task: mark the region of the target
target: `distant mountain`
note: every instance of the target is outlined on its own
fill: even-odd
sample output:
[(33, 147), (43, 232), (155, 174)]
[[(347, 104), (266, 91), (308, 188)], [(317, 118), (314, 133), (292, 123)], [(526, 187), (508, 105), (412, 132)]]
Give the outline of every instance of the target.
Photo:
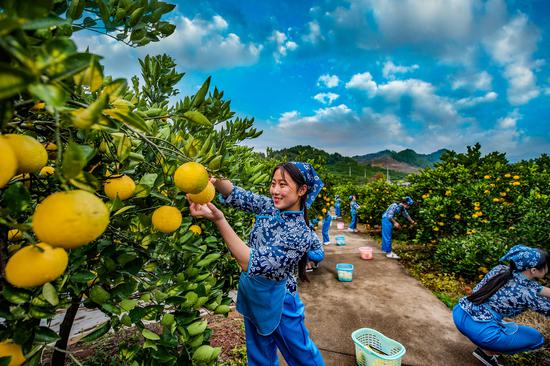
[(385, 163), (398, 166), (398, 163), (403, 163), (402, 171), (411, 170), (417, 170), (420, 168), (432, 167), (435, 163), (439, 161), (443, 153), (447, 151), (446, 149), (441, 149), (430, 154), (420, 154), (411, 149), (407, 149), (399, 152), (396, 152), (392, 150), (385, 150), (375, 153), (367, 154), (359, 156), (355, 156), (352, 158), (363, 164), (367, 163), (376, 166), (383, 166)]
[(407, 174), (414, 173), (423, 168), (431, 166), (436, 162), (439, 161), (441, 156), (446, 150), (442, 149), (430, 154), (418, 154), (413, 150), (409, 149), (398, 152), (390, 150), (385, 150), (375, 153), (358, 156), (350, 157), (343, 156), (338, 153), (329, 154), (323, 150), (310, 146), (297, 145), (293, 147), (279, 150), (274, 150), (268, 149), (267, 156), (288, 161), (314, 159), (320, 162), (324, 161), (331, 173), (346, 179), (350, 179), (358, 182), (367, 180), (376, 174), (381, 174), (386, 175), (387, 171), (392, 179), (400, 179)]

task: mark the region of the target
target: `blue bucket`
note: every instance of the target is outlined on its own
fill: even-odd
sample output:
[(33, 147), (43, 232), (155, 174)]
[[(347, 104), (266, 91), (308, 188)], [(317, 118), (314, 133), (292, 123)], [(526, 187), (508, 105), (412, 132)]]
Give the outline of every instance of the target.
[(335, 237), (336, 245), (338, 246), (342, 246), (346, 245), (345, 240), (345, 236), (343, 235), (336, 235)]
[(354, 267), (353, 264), (341, 263), (340, 263), (336, 265), (336, 269), (338, 274), (338, 280), (342, 282), (352, 282), (353, 272)]

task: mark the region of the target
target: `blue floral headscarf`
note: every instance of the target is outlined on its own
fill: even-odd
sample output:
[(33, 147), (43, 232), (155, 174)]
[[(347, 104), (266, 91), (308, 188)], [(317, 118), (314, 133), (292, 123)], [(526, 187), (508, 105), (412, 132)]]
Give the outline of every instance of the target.
[(314, 201), (317, 196), (321, 190), (323, 188), (324, 184), (321, 179), (316, 172), (312, 165), (308, 163), (298, 162), (292, 162), (301, 172), (305, 179), (306, 185), (308, 186), (306, 202), (306, 207), (310, 208)]
[(538, 249), (529, 247), (524, 245), (514, 245), (500, 260), (501, 262), (508, 261), (513, 261), (515, 264), (518, 271), (523, 271), (527, 269), (536, 267), (538, 265), (541, 258), (541, 253)]
[(404, 198), (404, 201), (407, 205), (412, 206), (414, 204), (414, 200), (409, 196), (408, 196)]

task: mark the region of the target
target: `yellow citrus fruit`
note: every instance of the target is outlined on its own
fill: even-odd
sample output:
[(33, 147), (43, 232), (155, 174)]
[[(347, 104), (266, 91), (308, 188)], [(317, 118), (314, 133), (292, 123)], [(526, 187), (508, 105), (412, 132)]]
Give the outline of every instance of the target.
[(15, 174), (18, 166), (17, 161), (16, 155), (8, 141), (0, 136), (0, 188), (4, 187)]
[(12, 229), (8, 231), (8, 240), (17, 240), (22, 238), (22, 234), (20, 230), (16, 229)]
[(57, 151), (58, 148), (56, 144), (54, 143), (49, 142), (44, 145), (46, 151), (50, 152), (55, 151)]
[(205, 204), (212, 201), (214, 199), (215, 195), (215, 188), (211, 182), (208, 182), (206, 187), (200, 193), (194, 194), (189, 194), (189, 198), (192, 202), (200, 204)]
[(74, 248), (87, 244), (100, 236), (105, 230), (109, 222), (109, 211), (103, 201), (91, 193), (81, 190), (75, 190), (71, 191), (56, 192), (47, 197), (36, 208), (32, 220), (32, 227), (37, 237), (41, 240), (55, 247)]
[(202, 228), (201, 230), (200, 226), (196, 225), (192, 225), (189, 227), (189, 231), (193, 232), (194, 234), (199, 235), (202, 233)]
[(5, 357), (12, 356), (8, 366), (19, 366), (23, 364), (26, 360), (24, 356), (22, 351), (22, 347), (18, 344), (10, 341), (2, 341), (0, 344), (0, 357)]
[(42, 176), (46, 176), (53, 175), (55, 172), (55, 168), (50, 166), (44, 166), (40, 171), (39, 175)]
[(58, 278), (65, 270), (68, 264), (68, 256), (64, 249), (60, 248), (55, 248), (45, 243), (38, 243), (40, 244), (26, 246), (19, 250), (9, 258), (5, 268), (6, 276), (6, 280), (14, 286), (22, 288), (30, 288), (42, 285)]
[(18, 165), (18, 173), (25, 173), (38, 172), (42, 167), (46, 165), (48, 158), (47, 152), (43, 145), (38, 142), (35, 138), (26, 135), (8, 134), (4, 136), (7, 140), (16, 156)]
[(132, 178), (126, 175), (111, 175), (106, 181), (104, 185), (104, 192), (110, 199), (114, 200), (118, 196), (120, 200), (125, 200), (132, 197), (134, 194), (136, 186)]
[(164, 233), (171, 233), (177, 230), (180, 226), (182, 222), (182, 216), (180, 211), (176, 207), (170, 206), (161, 206), (154, 211), (152, 217), (152, 223), (155, 228), (156, 229)]
[(208, 173), (204, 166), (198, 163), (194, 162), (189, 162), (183, 164), (177, 168), (174, 174), (174, 182), (177, 187), (182, 191), (192, 194), (198, 194), (203, 191), (209, 182), (209, 178)]

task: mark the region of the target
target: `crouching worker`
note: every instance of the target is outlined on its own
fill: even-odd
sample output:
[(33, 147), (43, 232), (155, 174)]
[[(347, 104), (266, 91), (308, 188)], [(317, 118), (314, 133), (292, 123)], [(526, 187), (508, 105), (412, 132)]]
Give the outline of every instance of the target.
[(516, 245), (510, 249), (499, 261), (509, 261), (509, 266), (499, 265), (489, 271), (475, 288), (470, 296), (462, 298), (453, 310), (453, 318), (458, 330), (479, 347), (472, 354), (485, 365), (500, 365), (497, 355), (501, 353), (512, 354), (539, 348), (544, 344), (544, 338), (540, 332), (531, 327), (503, 321), (503, 317), (513, 317), (529, 309), (536, 311), (546, 316), (550, 316), (550, 288), (540, 285), (536, 280), (544, 277), (548, 272), (549, 255), (546, 251), (521, 245)]
[(277, 352), (278, 348), (289, 366), (325, 366), (322, 355), (310, 338), (304, 323), (304, 308), (297, 291), (297, 276), (302, 280), (308, 280), (305, 272), (309, 251), (323, 249), (322, 243), (314, 232), (308, 227), (307, 211), (324, 184), (310, 164), (297, 162), (278, 165), (273, 171), (269, 197), (258, 195), (233, 185), (230, 181), (211, 179), (216, 189), (223, 197), (225, 204), (241, 210), (256, 214), (256, 219), (247, 244), (240, 239), (219, 209), (211, 203), (204, 205), (190, 203), (190, 211), (193, 216), (200, 216), (208, 219), (215, 223), (226, 244), (242, 269), (238, 285), (237, 310), (244, 316), (248, 366), (279, 366)]

